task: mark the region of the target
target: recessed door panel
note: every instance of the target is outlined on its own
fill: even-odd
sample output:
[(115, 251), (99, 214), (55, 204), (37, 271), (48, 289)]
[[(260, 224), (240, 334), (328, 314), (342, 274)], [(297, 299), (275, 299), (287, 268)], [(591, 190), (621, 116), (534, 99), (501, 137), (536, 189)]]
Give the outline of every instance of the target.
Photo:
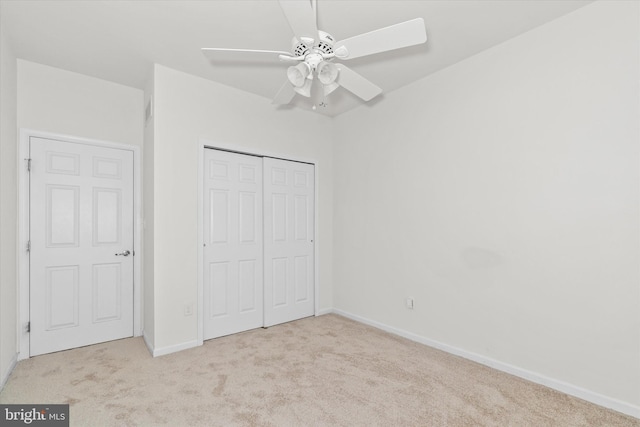
[(122, 194), (121, 189), (93, 188), (93, 242), (95, 246), (115, 245), (119, 244), (121, 236), (122, 208)]
[[(128, 150), (32, 137), (30, 141), (31, 171), (30, 178), (30, 237), (31, 241), (30, 262), (30, 356), (133, 336), (133, 152)], [(129, 257), (115, 255), (129, 250)]]
[(274, 242), (286, 242), (287, 238), (287, 194), (276, 193), (271, 195), (272, 209), (271, 215), (272, 221), (272, 234)]
[(257, 279), (256, 274), (256, 260), (244, 260), (239, 262), (238, 268), (239, 272), (238, 288), (239, 294), (239, 312), (246, 312), (256, 310), (257, 306), (256, 301), (256, 283)]
[(294, 185), (295, 187), (299, 187), (306, 188), (308, 184), (308, 172), (304, 171), (294, 171)]
[(296, 256), (294, 259), (294, 270), (295, 292), (295, 300), (297, 303), (307, 301), (310, 294), (309, 261), (309, 257), (305, 255), (301, 256)]
[(46, 305), (47, 319), (46, 330), (50, 331), (56, 329), (73, 327), (78, 326), (79, 300), (78, 296), (79, 280), (79, 265), (69, 266), (52, 267), (46, 268)]
[(308, 215), (309, 215), (308, 208), (308, 199), (306, 195), (296, 195), (294, 198), (294, 231), (296, 241), (306, 241), (308, 237), (307, 232), (309, 227), (308, 220), (309, 222)]
[(45, 155), (46, 161), (46, 170), (47, 174), (79, 175), (80, 167), (80, 156), (75, 153), (71, 153), (47, 151)]
[(229, 179), (229, 164), (227, 161), (217, 160), (219, 161), (214, 160), (210, 160), (208, 163), (209, 174), (208, 172), (209, 179), (216, 180), (223, 180), (225, 181)]
[(46, 185), (46, 194), (47, 200), (46, 207), (47, 247), (77, 247), (79, 244), (79, 186)]
[(258, 219), (261, 213), (257, 212), (257, 199), (258, 195), (254, 192), (239, 192), (239, 223), (240, 243), (256, 243), (256, 230)]
[(209, 285), (211, 290), (210, 299), (211, 312), (211, 317), (228, 315), (228, 301), (229, 279), (229, 262), (215, 262), (210, 264), (210, 281)]
[(274, 258), (272, 261), (272, 266), (273, 300), (271, 306), (274, 307), (283, 306), (287, 304), (287, 270), (288, 258)]
[(93, 266), (93, 322), (104, 322), (118, 320), (122, 317), (122, 306), (121, 302), (122, 288), (122, 271), (120, 263), (111, 263), (107, 264), (97, 264)]
[(210, 208), (209, 223), (210, 237), (209, 242), (212, 244), (228, 243), (229, 219), (229, 194), (228, 190), (223, 190), (211, 189), (209, 193)]
[(287, 184), (287, 169), (283, 168), (276, 167), (272, 167), (271, 170), (271, 184), (275, 186), (286, 186)]
[(257, 171), (258, 168), (254, 165), (244, 164), (239, 164), (239, 180), (240, 182), (253, 184), (256, 183)]
[(120, 180), (122, 177), (122, 160), (115, 158), (109, 158), (93, 157), (93, 177), (100, 178), (115, 179)]

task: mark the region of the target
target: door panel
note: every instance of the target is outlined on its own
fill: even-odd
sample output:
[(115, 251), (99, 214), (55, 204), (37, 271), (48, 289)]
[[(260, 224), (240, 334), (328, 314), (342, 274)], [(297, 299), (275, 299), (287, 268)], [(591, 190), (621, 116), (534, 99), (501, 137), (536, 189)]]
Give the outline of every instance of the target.
[(93, 307), (93, 322), (99, 322), (117, 320), (121, 317), (121, 278), (122, 276), (120, 263), (108, 264), (93, 265), (93, 279), (92, 283)]
[(262, 158), (210, 149), (205, 149), (205, 175), (204, 192), (205, 199), (204, 262), (204, 339), (209, 339), (263, 326), (263, 265), (262, 188)]
[(265, 207), (264, 211), (265, 239), (264, 249), (265, 257), (265, 299), (265, 327), (314, 315), (315, 310), (314, 289), (314, 166), (309, 164), (270, 158), (264, 158), (265, 179), (264, 186)]
[(133, 336), (133, 257), (115, 256), (125, 250), (133, 251), (133, 153), (129, 151), (32, 137), (30, 141), (31, 170), (30, 181), (30, 238), (31, 242), (30, 263), (30, 356)]
[(46, 185), (46, 204), (45, 206), (47, 243), (46, 247), (50, 248), (61, 247), (78, 247), (79, 243), (79, 202), (80, 186)]
[(46, 306), (45, 308), (47, 313), (45, 326), (47, 330), (51, 330), (70, 327), (75, 327), (79, 325), (79, 278), (79, 265), (74, 266), (54, 267), (46, 267)]

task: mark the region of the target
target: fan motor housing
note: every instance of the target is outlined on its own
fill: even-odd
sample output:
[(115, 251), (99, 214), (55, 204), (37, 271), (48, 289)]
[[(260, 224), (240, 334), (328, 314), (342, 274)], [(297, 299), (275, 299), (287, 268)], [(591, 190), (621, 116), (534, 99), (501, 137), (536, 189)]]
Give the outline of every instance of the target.
[(292, 48), (294, 56), (303, 56), (309, 53), (312, 49), (320, 53), (327, 54), (333, 53), (334, 38), (329, 34), (323, 31), (318, 31), (319, 35), (319, 39), (314, 41), (315, 43), (310, 46), (312, 39), (308, 39), (301, 37), (302, 41), (296, 37), (293, 38), (292, 44)]

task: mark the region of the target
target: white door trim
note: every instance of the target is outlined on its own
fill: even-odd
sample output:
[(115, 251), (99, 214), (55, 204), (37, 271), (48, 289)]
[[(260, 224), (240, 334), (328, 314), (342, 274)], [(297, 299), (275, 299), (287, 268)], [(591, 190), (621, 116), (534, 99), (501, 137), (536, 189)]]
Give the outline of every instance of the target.
[(132, 145), (97, 140), (28, 129), (20, 129), (18, 172), (18, 267), (19, 271), (18, 284), (19, 297), (18, 302), (18, 346), (19, 352), (18, 361), (30, 358), (29, 338), (26, 328), (29, 321), (29, 258), (27, 250), (27, 243), (29, 239), (29, 177), (26, 160), (29, 156), (29, 141), (31, 137), (37, 137), (102, 147), (132, 151), (134, 160), (134, 245), (134, 318), (134, 336), (142, 336), (142, 265), (141, 261), (142, 257), (141, 243), (142, 239), (142, 208), (141, 165), (140, 147)]
[(204, 170), (204, 149), (216, 149), (263, 157), (269, 157), (312, 164), (314, 165), (314, 232), (315, 236), (314, 241), (314, 316), (321, 315), (319, 308), (319, 293), (320, 285), (319, 274), (320, 266), (319, 259), (320, 249), (318, 243), (320, 239), (318, 230), (319, 218), (319, 202), (318, 198), (320, 183), (320, 162), (315, 159), (293, 156), (288, 153), (279, 153), (259, 150), (238, 145), (211, 141), (206, 139), (200, 139), (198, 145), (198, 182), (197, 186), (198, 196), (198, 223), (197, 254), (198, 258), (197, 265), (198, 270), (197, 277), (197, 308), (197, 339), (198, 345), (203, 345), (203, 324), (204, 320), (203, 313), (204, 293), (203, 272), (204, 262), (203, 244), (204, 218), (203, 211), (204, 207), (203, 192)]

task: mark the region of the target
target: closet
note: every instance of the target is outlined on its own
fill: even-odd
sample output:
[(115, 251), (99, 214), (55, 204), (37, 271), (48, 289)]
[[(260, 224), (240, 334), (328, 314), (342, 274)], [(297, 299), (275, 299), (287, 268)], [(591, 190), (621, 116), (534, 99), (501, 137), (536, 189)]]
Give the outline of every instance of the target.
[(314, 315), (314, 164), (237, 153), (213, 149), (204, 149), (204, 206), (203, 336), (204, 340), (265, 326), (270, 326)]

